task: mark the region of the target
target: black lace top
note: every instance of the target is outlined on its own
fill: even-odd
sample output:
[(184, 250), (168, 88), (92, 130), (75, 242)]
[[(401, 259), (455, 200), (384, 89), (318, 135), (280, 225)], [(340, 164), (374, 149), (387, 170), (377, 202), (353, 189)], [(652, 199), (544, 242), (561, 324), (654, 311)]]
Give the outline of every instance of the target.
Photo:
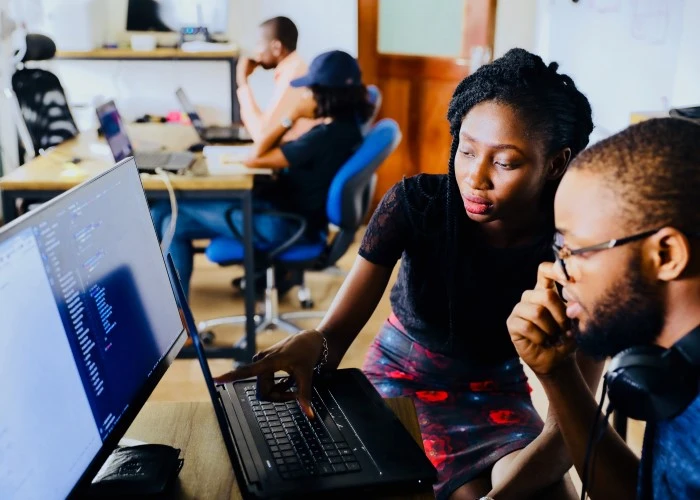
[[(370, 221), (359, 252), (362, 257), (375, 264), (391, 268), (402, 258), (397, 281), (391, 292), (391, 305), (394, 313), (411, 338), (431, 350), (454, 357), (467, 358), (479, 364), (496, 364), (517, 356), (506, 327), (506, 320), (524, 291), (535, 286), (538, 263), (552, 260), (551, 234), (542, 235), (534, 244), (513, 248), (494, 248), (478, 242), (478, 238), (470, 235), (475, 226), (466, 217), (460, 228), (461, 238), (457, 255), (466, 255), (460, 262), (450, 262), (455, 252), (448, 252), (446, 246), (447, 176), (422, 174), (400, 181), (388, 191)], [(450, 321), (449, 299), (453, 300), (453, 322)], [(457, 273), (454, 280), (450, 280), (450, 273)]]

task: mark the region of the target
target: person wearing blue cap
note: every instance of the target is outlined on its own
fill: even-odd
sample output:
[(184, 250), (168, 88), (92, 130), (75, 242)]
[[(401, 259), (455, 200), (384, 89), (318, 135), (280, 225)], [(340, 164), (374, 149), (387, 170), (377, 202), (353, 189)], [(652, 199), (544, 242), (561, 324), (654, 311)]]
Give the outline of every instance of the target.
[[(274, 182), (256, 188), (254, 199), (254, 224), (256, 243), (271, 246), (284, 241), (295, 233), (297, 227), (283, 219), (261, 213), (270, 210), (290, 212), (300, 215), (307, 221), (307, 233), (317, 239), (319, 232), (326, 231), (328, 223), (325, 208), (327, 195), (334, 176), (361, 143), (360, 125), (372, 115), (373, 107), (369, 102), (357, 61), (346, 52), (332, 51), (320, 55), (313, 60), (307, 74), (290, 82), (293, 87), (306, 87), (307, 91), (294, 109), (275, 126), (269, 129), (255, 145), (251, 157), (244, 163), (251, 167), (273, 168), (279, 172)], [(193, 253), (192, 240), (220, 236), (235, 237), (226, 219), (228, 211), (232, 208), (231, 221), (242, 234), (242, 210), (230, 201), (192, 201), (179, 203), (175, 232), (169, 248), (187, 293), (193, 266)], [(296, 140), (281, 144), (282, 137), (299, 119), (317, 119), (318, 124)], [(165, 203), (152, 207), (153, 220), (164, 222), (157, 230), (164, 235), (170, 224), (169, 205)], [(287, 290), (280, 283), (280, 294)]]

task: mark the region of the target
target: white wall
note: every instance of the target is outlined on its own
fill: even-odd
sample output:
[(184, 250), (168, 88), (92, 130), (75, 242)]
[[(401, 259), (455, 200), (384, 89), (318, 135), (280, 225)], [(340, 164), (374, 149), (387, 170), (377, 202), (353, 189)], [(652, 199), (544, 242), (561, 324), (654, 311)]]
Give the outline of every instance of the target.
[(670, 0), (641, 2), (633, 0), (582, 0), (575, 4), (568, 0), (539, 0), (537, 8), (537, 51), (547, 60), (553, 59), (560, 63), (561, 70), (571, 75), (591, 102), (596, 127), (592, 140), (598, 140), (627, 127), (631, 113), (635, 111), (665, 111), (669, 106), (700, 105), (700, 33), (696, 25), (700, 15), (700, 3), (696, 0)]
[(531, 51), (535, 50), (537, 33), (537, 0), (498, 0), (497, 5), (494, 47), (494, 58), (501, 56), (510, 49), (518, 47)]
[[(174, 94), (176, 88), (181, 85), (209, 123), (228, 123), (230, 119), (230, 77), (227, 63), (217, 62), (62, 61), (53, 61), (52, 65), (63, 83), (78, 120), (83, 127), (95, 127), (92, 103), (96, 96), (112, 97), (116, 99), (120, 109), (128, 120), (146, 113), (163, 115), (172, 110), (179, 110)], [(229, 37), (246, 52), (253, 48), (259, 23), (276, 15), (285, 15), (294, 20), (300, 30), (299, 53), (308, 60), (325, 50), (340, 49), (357, 55), (357, 12), (355, 0), (229, 0)], [(105, 41), (125, 42), (129, 36), (125, 31), (127, 0), (98, 0), (104, 7), (107, 20), (104, 31)], [(256, 72), (253, 79), (253, 85), (260, 102), (264, 103), (270, 95), (272, 86), (272, 73)], [(42, 0), (46, 2), (55, 2), (59, 0)]]

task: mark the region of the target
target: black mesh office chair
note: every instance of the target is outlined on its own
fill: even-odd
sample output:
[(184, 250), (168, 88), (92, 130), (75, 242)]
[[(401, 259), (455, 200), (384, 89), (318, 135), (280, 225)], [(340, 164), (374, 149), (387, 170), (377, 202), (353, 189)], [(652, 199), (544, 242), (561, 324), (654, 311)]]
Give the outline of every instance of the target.
[[(34, 156), (45, 150), (77, 135), (78, 130), (68, 105), (64, 90), (56, 76), (49, 71), (38, 68), (28, 68), (26, 63), (30, 61), (39, 61), (52, 59), (56, 52), (56, 46), (51, 39), (43, 35), (29, 34), (26, 38), (27, 49), (18, 70), (12, 75), (12, 90), (17, 101), (22, 119), (31, 138)], [(21, 157), (25, 159), (24, 148), (20, 144)]]

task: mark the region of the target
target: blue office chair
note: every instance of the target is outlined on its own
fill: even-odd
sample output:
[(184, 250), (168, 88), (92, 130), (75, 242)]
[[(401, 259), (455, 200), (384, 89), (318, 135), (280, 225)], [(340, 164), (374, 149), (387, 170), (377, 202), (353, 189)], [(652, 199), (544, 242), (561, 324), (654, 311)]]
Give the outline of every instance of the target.
[[(265, 248), (258, 246), (256, 258), (266, 263), (265, 309), (263, 314), (255, 317), (258, 333), (271, 328), (280, 328), (292, 334), (297, 333), (302, 329), (289, 320), (322, 317), (326, 312), (316, 311), (301, 311), (279, 314), (274, 268), (275, 264), (283, 264), (286, 268), (300, 270), (322, 270), (335, 264), (346, 252), (354, 240), (356, 232), (367, 216), (376, 184), (376, 170), (398, 145), (401, 139), (401, 133), (396, 121), (384, 118), (372, 128), (358, 149), (337, 173), (330, 187), (326, 208), (328, 220), (338, 229), (330, 239), (325, 232), (313, 240), (304, 237), (307, 222), (296, 214), (275, 213), (297, 224), (297, 230), (293, 237), (274, 248)], [(221, 265), (240, 264), (243, 258), (242, 238), (219, 237), (212, 240), (204, 253), (210, 260)], [(221, 325), (244, 324), (246, 320), (245, 316), (235, 316), (214, 319), (202, 322), (198, 326), (200, 334), (211, 339), (210, 329)], [(310, 300), (308, 289), (302, 282), (299, 296), (301, 301)], [(236, 227), (231, 223), (232, 232), (238, 234)], [(243, 347), (245, 340), (241, 340), (239, 347)]]
[(372, 114), (361, 126), (361, 132), (363, 136), (366, 136), (372, 128), (377, 117), (379, 113), (382, 103), (382, 93), (376, 85), (368, 85), (367, 88), (368, 99), (370, 103), (372, 103), (374, 107)]

